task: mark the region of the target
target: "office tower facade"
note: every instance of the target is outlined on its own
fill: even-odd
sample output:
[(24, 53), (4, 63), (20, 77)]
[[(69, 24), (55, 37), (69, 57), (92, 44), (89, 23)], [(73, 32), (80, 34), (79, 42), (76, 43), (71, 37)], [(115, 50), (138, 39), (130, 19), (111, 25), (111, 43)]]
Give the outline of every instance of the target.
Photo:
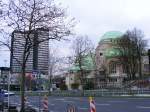
[[(37, 71), (42, 73), (43, 74), (48, 74), (48, 70), (49, 54), (49, 39), (48, 41), (49, 35), (49, 31), (48, 29), (44, 29), (40, 28), (33, 31), (32, 32), (30, 35), (32, 44), (32, 46), (34, 47), (30, 48), (30, 53), (28, 57), (28, 59), (26, 63), (26, 73), (32, 73), (33, 71)], [(11, 72), (14, 73), (20, 73), (21, 71), (21, 65), (23, 57), (24, 46), (25, 44), (25, 40), (27, 33), (28, 32), (15, 31), (12, 33), (11, 46), (11, 53), (10, 64)], [(44, 41), (39, 44), (38, 43), (39, 41), (43, 41), (41, 40), (47, 40), (45, 41)]]

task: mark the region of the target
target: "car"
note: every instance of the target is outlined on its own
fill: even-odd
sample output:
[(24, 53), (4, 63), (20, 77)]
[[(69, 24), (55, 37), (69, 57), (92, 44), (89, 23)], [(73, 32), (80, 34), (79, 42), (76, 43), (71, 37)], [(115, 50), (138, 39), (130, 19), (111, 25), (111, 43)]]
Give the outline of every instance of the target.
[(4, 95), (6, 97), (15, 95), (15, 93), (5, 90), (1, 90), (1, 91)]

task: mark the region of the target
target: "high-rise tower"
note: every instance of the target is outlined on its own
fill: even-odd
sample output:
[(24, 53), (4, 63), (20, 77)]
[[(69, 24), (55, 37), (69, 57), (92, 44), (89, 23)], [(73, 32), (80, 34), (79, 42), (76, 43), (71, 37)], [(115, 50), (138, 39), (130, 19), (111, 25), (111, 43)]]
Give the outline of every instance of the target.
[[(26, 66), (26, 73), (31, 73), (35, 70), (37, 70), (44, 74), (48, 74), (48, 68), (49, 50), (49, 43), (48, 39), (49, 35), (49, 31), (48, 29), (44, 29), (40, 28), (33, 31), (30, 35), (32, 40), (33, 46), (30, 50), (30, 54), (27, 61)], [(25, 38), (24, 36), (26, 36), (27, 32), (15, 31), (12, 33), (11, 48), (11, 55), (10, 64), (11, 72), (14, 73), (20, 73), (21, 71), (21, 66), (19, 62), (22, 62), (23, 50), (24, 50)], [(47, 40), (45, 41), (44, 41), (39, 44), (38, 45), (39, 40)]]

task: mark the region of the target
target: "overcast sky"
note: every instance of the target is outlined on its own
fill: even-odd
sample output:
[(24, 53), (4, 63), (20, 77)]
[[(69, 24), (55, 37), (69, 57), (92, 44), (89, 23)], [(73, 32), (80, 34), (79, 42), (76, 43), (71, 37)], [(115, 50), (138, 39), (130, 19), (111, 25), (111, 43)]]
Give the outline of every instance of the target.
[[(150, 44), (150, 0), (57, 0), (55, 1), (61, 2), (63, 7), (68, 7), (68, 15), (75, 18), (77, 22), (75, 29), (76, 34), (79, 34), (88, 35), (93, 42), (94, 42), (96, 46), (101, 37), (105, 32), (110, 31), (120, 31), (124, 33), (125, 31), (129, 29), (133, 29), (135, 27), (142, 30), (143, 31), (145, 35), (145, 40), (146, 38), (149, 42), (149, 46)], [(9, 54), (5, 52), (4, 54), (0, 54), (0, 66), (4, 65), (4, 60), (8, 60), (9, 60), (9, 55), (6, 54)], [(69, 53), (68, 47), (64, 48), (64, 41), (62, 44), (57, 45), (61, 50), (59, 51), (63, 54), (64, 52), (64, 55), (68, 55)], [(6, 64), (9, 65), (9, 61)]]
[(78, 22), (77, 27), (76, 25), (75, 29), (77, 33), (86, 34), (90, 36), (95, 42), (99, 41), (101, 37), (105, 32), (110, 31), (119, 31), (124, 32), (128, 29), (131, 29), (135, 27), (142, 30), (144, 32), (145, 36), (145, 38), (150, 39), (150, 30), (149, 32), (150, 26), (150, 0), (58, 0), (66, 7), (68, 7), (68, 14), (72, 16), (73, 17), (75, 17)]

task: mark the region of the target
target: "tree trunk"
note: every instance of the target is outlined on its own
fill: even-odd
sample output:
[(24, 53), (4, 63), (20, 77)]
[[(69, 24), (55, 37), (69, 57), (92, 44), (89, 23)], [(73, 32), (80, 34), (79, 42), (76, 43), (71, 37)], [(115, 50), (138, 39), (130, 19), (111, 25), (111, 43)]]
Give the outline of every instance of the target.
[(84, 74), (82, 68), (80, 71), (80, 78), (82, 89), (83, 91), (84, 87)]
[(139, 58), (139, 77), (141, 80), (142, 76), (142, 66), (141, 59), (141, 55)]
[(25, 92), (24, 94), (25, 90), (25, 63), (22, 67), (22, 72), (21, 85), (21, 111), (19, 112), (25, 112), (25, 94), (24, 96)]
[(23, 55), (22, 66), (21, 74), (22, 72), (21, 83), (21, 112), (25, 112), (25, 80), (26, 66), (26, 60), (27, 62), (26, 58), (27, 60), (26, 54), (27, 54), (26, 50), (27, 40), (26, 42), (24, 51)]
[(148, 52), (149, 64), (149, 74), (150, 72), (150, 50), (149, 48)]

